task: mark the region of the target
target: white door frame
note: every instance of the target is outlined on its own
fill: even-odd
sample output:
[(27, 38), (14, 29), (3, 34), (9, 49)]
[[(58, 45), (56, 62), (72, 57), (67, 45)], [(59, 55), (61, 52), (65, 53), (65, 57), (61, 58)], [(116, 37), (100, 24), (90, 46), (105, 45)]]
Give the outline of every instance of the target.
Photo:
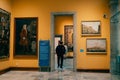
[(76, 60), (77, 46), (76, 39), (77, 41), (76, 37), (77, 39), (76, 34), (77, 36), (76, 29), (76, 12), (52, 12), (51, 15), (51, 36), (50, 40), (51, 44), (50, 43), (51, 49), (51, 54), (50, 65), (51, 71), (54, 71), (55, 69), (55, 58), (54, 45), (54, 39), (55, 33), (54, 35), (55, 30), (54, 32), (55, 27), (54, 29), (55, 16), (59, 16), (63, 15), (68, 16), (66, 15), (70, 16), (73, 16), (73, 46), (74, 44), (73, 51), (73, 71), (76, 71), (76, 62), (77, 64)]

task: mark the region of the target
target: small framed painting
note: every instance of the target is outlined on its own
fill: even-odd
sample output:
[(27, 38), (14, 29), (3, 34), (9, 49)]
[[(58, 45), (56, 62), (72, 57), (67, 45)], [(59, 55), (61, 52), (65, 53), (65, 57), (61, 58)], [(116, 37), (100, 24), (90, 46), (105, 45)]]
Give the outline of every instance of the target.
[(82, 29), (81, 33), (82, 31), (82, 36), (92, 36), (101, 35), (101, 22), (99, 21), (82, 21), (81, 24)]
[(106, 54), (107, 50), (106, 43), (106, 38), (88, 38), (86, 41), (86, 52), (90, 54), (98, 54), (96, 53), (100, 54), (98, 53), (102, 54)]

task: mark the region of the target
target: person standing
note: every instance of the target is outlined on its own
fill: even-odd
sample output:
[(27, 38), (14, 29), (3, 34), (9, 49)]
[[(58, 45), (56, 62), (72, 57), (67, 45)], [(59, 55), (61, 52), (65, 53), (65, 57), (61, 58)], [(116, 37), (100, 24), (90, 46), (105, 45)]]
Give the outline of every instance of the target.
[(28, 35), (27, 26), (28, 25), (24, 24), (20, 33), (20, 43), (19, 41), (20, 44), (23, 48), (24, 52), (28, 51)]
[(56, 48), (57, 59), (58, 69), (60, 67), (62, 71), (63, 67), (63, 61), (64, 55), (66, 51), (62, 41), (60, 41), (59, 40), (58, 45)]

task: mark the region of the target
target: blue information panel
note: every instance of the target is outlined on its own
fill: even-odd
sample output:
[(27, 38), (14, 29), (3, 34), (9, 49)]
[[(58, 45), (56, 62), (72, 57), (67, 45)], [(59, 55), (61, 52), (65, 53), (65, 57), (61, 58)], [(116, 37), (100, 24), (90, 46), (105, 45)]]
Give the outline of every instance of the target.
[(39, 66), (49, 66), (50, 60), (50, 41), (48, 40), (42, 40), (40, 41), (39, 42)]

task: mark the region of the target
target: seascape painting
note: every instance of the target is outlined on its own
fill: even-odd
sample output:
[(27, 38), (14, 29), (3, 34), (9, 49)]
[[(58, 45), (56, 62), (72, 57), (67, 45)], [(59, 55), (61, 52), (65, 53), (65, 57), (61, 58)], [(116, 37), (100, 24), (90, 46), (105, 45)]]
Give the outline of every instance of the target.
[(103, 54), (107, 52), (106, 47), (106, 39), (104, 38), (92, 38), (94, 39), (91, 38), (86, 40), (86, 44), (87, 50), (86, 48), (87, 53), (103, 53)]

